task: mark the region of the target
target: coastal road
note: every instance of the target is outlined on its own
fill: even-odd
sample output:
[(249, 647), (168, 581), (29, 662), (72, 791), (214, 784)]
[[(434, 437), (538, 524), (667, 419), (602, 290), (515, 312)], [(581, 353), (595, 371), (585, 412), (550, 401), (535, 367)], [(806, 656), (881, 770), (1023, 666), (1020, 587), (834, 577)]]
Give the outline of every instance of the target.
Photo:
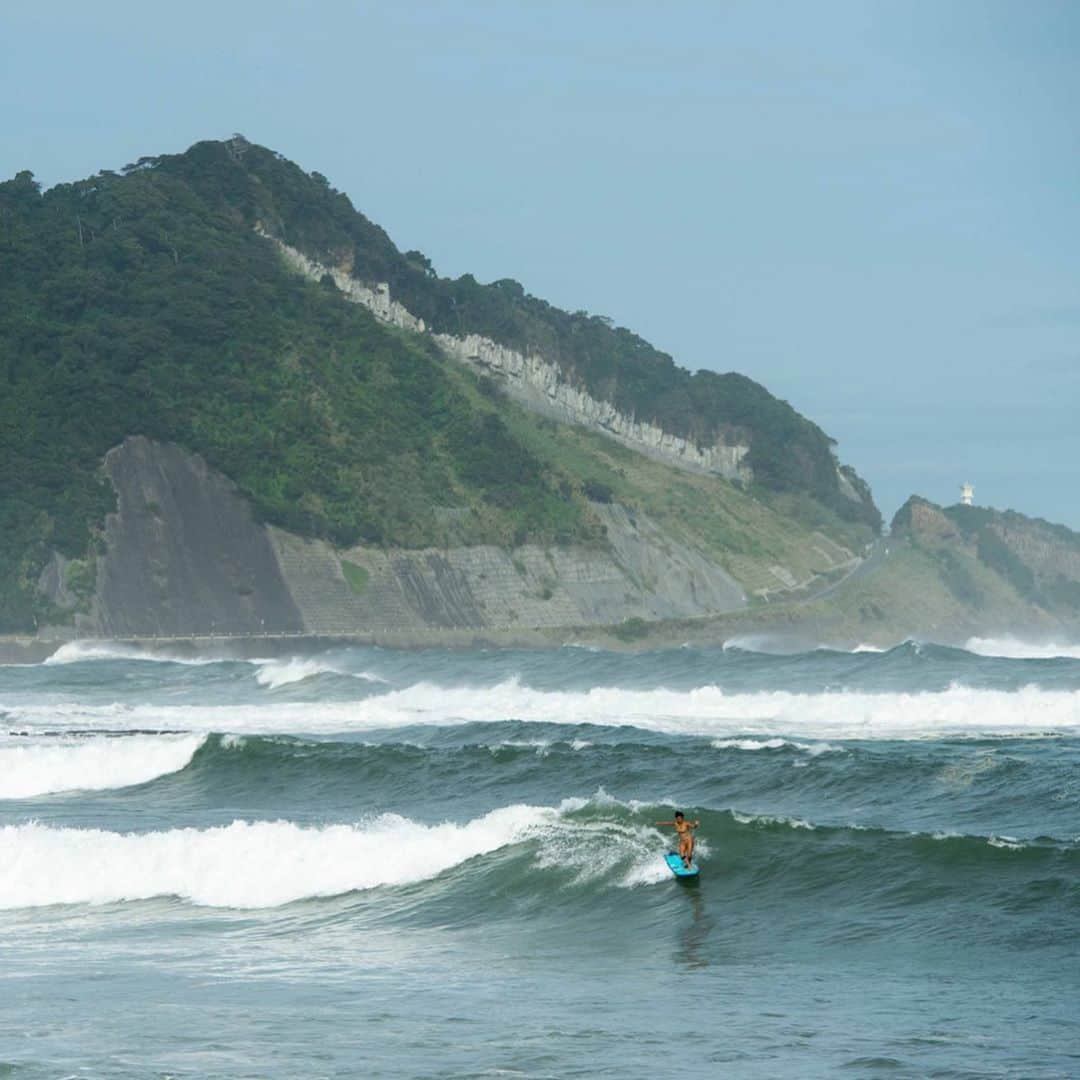
[(874, 542), (868, 555), (864, 558), (846, 574), (836, 581), (830, 583), (798, 600), (797, 603), (803, 604), (818, 600), (857, 579), (864, 577), (877, 571), (883, 566), (889, 555), (889, 538), (880, 538)]

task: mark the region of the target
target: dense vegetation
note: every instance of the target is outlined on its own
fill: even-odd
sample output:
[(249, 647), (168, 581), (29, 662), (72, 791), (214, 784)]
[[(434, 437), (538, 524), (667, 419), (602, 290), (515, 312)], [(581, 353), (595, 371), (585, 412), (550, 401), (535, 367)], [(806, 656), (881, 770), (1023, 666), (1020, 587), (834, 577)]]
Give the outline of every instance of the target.
[(313, 257), (347, 265), (362, 282), (388, 282), (392, 295), (435, 331), (455, 334), (478, 333), (521, 351), (536, 352), (558, 363), (570, 379), (623, 411), (706, 446), (722, 436), (750, 444), (748, 461), (759, 484), (771, 490), (807, 492), (842, 516), (880, 529), (881, 518), (864, 483), (850, 469), (844, 472), (862, 498), (855, 502), (841, 492), (832, 440), (814, 424), (752, 380), (738, 373), (689, 372), (638, 336), (601, 316), (565, 312), (527, 293), (518, 282), (506, 278), (484, 286), (467, 274), (455, 280), (440, 278), (422, 252), (400, 253), (385, 232), (354, 209), (348, 197), (332, 188), (319, 173), (308, 174), (274, 152), (237, 138), (228, 143), (201, 142), (184, 154), (145, 160), (146, 166), (178, 176), (220, 207), (268, 230)]
[(444, 542), (600, 542), (601, 533), (587, 502), (611, 499), (610, 486), (569, 473), (551, 456), (541, 457), (508, 425), (506, 407), (447, 364), (426, 339), (385, 328), (360, 307), (343, 302), (330, 279), (314, 285), (287, 271), (273, 247), (253, 230), (256, 222), (311, 254), (349, 258), (361, 280), (388, 281), (399, 298), (437, 330), (480, 332), (517, 347), (542, 350), (598, 396), (704, 443), (727, 431), (748, 439), (757, 481), (774, 492), (810, 495), (832, 511), (877, 525), (872, 500), (858, 504), (840, 495), (830, 441), (817, 427), (742, 375), (687, 374), (638, 337), (597, 317), (560, 312), (506, 281), (483, 287), (470, 277), (440, 280), (420, 253), (404, 254), (325, 182), (265, 149), (234, 141), (198, 144), (185, 154), (152, 159), (43, 193), (25, 171), (0, 188), (0, 632), (27, 630), (56, 615), (34, 585), (51, 549), (76, 558), (90, 551), (114, 497), (100, 470), (103, 454), (132, 433), (176, 442), (201, 454), (249, 494), (258, 515), (301, 533), (324, 536), (342, 546), (358, 542), (412, 546)]
[(413, 545), (439, 541), (438, 507), (467, 508), (454, 521), (458, 540), (595, 539), (585, 499), (567, 479), (525, 451), (492, 409), (469, 398), (420, 338), (388, 331), (363, 309), (343, 302), (332, 287), (313, 285), (286, 271), (274, 249), (220, 204), (209, 203), (182, 178), (165, 170), (138, 168), (123, 176), (107, 174), (41, 194), (28, 172), (0, 186), (0, 588), (0, 631), (28, 630), (52, 613), (33, 585), (51, 547), (70, 557), (85, 554), (114, 498), (99, 469), (104, 453), (133, 432), (177, 442), (199, 452), (249, 493), (259, 514), (298, 532), (325, 536), (342, 545), (359, 541)]

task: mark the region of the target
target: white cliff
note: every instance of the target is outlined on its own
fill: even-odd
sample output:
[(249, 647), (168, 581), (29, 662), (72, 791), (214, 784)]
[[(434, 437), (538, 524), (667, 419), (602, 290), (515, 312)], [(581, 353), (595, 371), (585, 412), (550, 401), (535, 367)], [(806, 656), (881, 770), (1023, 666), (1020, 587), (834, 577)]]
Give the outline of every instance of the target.
[[(719, 443), (703, 448), (648, 421), (640, 421), (566, 381), (559, 366), (537, 354), (526, 355), (475, 333), (462, 337), (445, 334), (431, 334), (432, 338), (448, 356), (500, 381), (509, 396), (534, 411), (597, 430), (646, 455), (686, 469), (717, 474), (728, 479), (750, 480), (752, 473), (744, 462), (749, 446)], [(324, 265), (258, 228), (259, 232), (273, 241), (290, 267), (316, 281), (328, 274), (345, 297), (368, 308), (378, 319), (400, 328), (421, 333), (428, 332), (425, 323), (392, 298), (386, 282), (368, 286), (356, 280), (343, 268)]]
[(510, 395), (528, 407), (566, 421), (599, 430), (638, 451), (684, 468), (715, 473), (730, 479), (750, 479), (750, 470), (742, 462), (749, 449), (746, 445), (716, 444), (705, 449), (650, 422), (642, 422), (617, 410), (611, 403), (594, 398), (585, 391), (565, 381), (558, 366), (536, 354), (527, 356), (476, 334), (462, 338), (444, 334), (434, 334), (434, 339), (445, 353), (483, 373), (499, 377)]
[(369, 287), (361, 283), (341, 268), (327, 266), (308, 257), (298, 250), (272, 237), (262, 229), (256, 230), (273, 241), (289, 266), (310, 278), (317, 281), (328, 274), (341, 293), (349, 300), (367, 307), (381, 321), (409, 330), (422, 333), (426, 331), (424, 321), (414, 316), (401, 304), (391, 299), (388, 285), (384, 283)]

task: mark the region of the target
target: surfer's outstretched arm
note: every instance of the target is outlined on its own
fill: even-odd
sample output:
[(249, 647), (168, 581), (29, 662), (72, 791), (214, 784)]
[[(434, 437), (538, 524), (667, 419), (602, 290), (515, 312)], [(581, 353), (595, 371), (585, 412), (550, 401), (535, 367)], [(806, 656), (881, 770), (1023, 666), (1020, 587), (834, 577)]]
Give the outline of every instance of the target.
[(654, 823), (655, 827), (666, 826), (674, 827), (676, 823), (673, 821), (659, 821)]

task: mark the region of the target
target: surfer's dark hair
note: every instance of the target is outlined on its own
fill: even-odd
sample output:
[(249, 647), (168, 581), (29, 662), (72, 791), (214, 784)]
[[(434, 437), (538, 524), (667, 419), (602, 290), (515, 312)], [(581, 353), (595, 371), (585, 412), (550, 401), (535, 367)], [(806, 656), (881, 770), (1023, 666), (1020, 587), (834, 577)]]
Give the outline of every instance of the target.
[(675, 812), (675, 817), (685, 817), (684, 813), (680, 810)]

